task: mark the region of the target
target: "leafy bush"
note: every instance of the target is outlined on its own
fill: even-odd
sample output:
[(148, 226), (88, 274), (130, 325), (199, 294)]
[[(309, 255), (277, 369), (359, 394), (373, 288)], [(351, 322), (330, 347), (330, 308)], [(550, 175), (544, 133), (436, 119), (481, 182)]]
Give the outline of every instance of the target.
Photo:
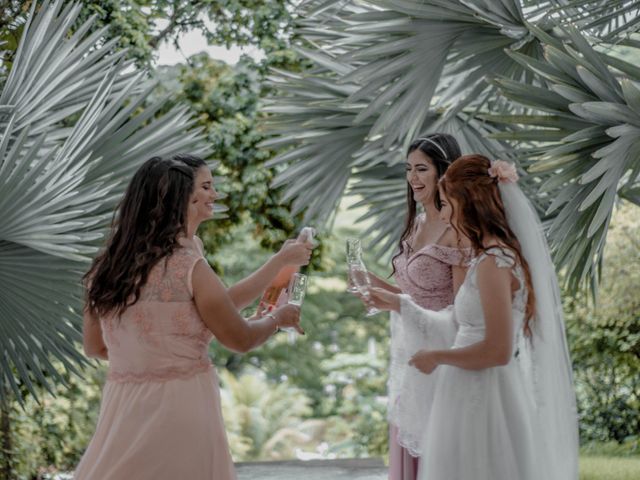
[(585, 442), (593, 440), (622, 442), (629, 437), (640, 436), (640, 297), (637, 292), (640, 284), (640, 212), (632, 206), (622, 204), (614, 217), (608, 239), (598, 299), (595, 305), (584, 294), (573, 298), (565, 296), (565, 306), (568, 334), (574, 367), (580, 424), (581, 440)]

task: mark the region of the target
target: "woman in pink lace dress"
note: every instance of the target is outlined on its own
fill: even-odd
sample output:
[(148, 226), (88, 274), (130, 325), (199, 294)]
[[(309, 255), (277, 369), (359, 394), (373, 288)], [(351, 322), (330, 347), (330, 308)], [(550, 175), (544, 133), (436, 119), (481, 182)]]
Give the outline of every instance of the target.
[[(407, 214), (405, 227), (399, 242), (399, 251), (393, 259), (393, 274), (397, 287), (377, 277), (372, 278), (373, 285), (396, 293), (409, 294), (418, 305), (434, 310), (439, 310), (452, 304), (454, 295), (465, 276), (465, 253), (454, 231), (440, 218), (439, 211), (441, 207), (437, 183), (451, 163), (461, 155), (459, 145), (451, 135), (436, 133), (415, 139), (409, 146), (406, 164), (407, 186)], [(390, 369), (389, 374), (389, 480), (415, 480), (417, 476), (422, 436), (422, 424), (417, 417), (428, 408), (424, 400), (424, 394), (432, 389), (432, 379), (415, 373), (407, 366), (415, 339), (405, 335), (400, 317), (392, 311), (391, 318)], [(424, 214), (417, 214), (417, 203), (423, 207)]]
[(133, 178), (121, 203), (111, 235), (104, 250), (98, 255), (86, 276), (88, 283), (84, 325), (84, 346), (87, 356), (109, 360), (109, 369), (96, 431), (75, 472), (75, 480), (165, 480), (187, 479), (231, 480), (236, 478), (223, 423), (216, 372), (208, 357), (208, 346), (213, 338), (232, 350), (244, 352), (261, 345), (280, 327), (290, 326), (299, 329), (299, 308), (287, 304), (262, 317), (247, 321), (237, 312), (260, 294), (283, 266), (308, 264), (311, 245), (289, 242), (258, 271), (228, 290), (205, 261), (200, 240), (195, 235), (198, 225), (212, 216), (216, 195), (211, 174), (202, 159), (180, 154), (171, 159), (153, 158), (143, 164)]

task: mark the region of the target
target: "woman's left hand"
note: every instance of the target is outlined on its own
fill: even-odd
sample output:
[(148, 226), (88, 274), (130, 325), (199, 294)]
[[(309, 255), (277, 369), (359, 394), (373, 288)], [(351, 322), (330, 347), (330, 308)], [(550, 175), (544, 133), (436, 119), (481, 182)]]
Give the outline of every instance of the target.
[(412, 357), (409, 362), (409, 365), (413, 366), (419, 370), (423, 373), (427, 374), (431, 374), (436, 368), (439, 364), (436, 358), (436, 352), (424, 350), (420, 350), (415, 354)]
[(377, 287), (371, 287), (368, 291), (369, 295), (365, 302), (381, 310), (400, 312), (400, 299), (399, 295), (386, 289)]

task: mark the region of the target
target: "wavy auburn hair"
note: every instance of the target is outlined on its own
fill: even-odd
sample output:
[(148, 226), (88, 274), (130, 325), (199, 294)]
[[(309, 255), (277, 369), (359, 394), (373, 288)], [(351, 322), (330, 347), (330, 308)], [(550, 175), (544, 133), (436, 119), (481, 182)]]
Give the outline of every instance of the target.
[(455, 202), (457, 211), (457, 225), (452, 225), (460, 233), (469, 238), (476, 255), (487, 250), (482, 244), (487, 237), (495, 237), (502, 244), (508, 247), (515, 253), (517, 261), (523, 268), (528, 295), (525, 313), (525, 333), (530, 334), (529, 322), (535, 314), (535, 295), (532, 285), (530, 269), (522, 253), (520, 244), (508, 224), (502, 200), (498, 186), (498, 179), (490, 176), (488, 171), (491, 166), (490, 159), (481, 155), (474, 154), (463, 156), (456, 160), (448, 169), (445, 175), (441, 178), (439, 185), (445, 197)]
[(154, 157), (146, 161), (133, 176), (120, 203), (112, 221), (111, 232), (105, 247), (97, 256), (83, 279), (87, 285), (86, 296), (86, 307), (91, 314), (98, 317), (114, 314), (119, 315), (128, 307), (136, 303), (151, 270), (161, 259), (166, 258), (178, 247), (179, 234), (187, 234), (187, 215), (190, 197), (194, 189), (195, 177), (198, 169), (207, 165), (203, 160), (195, 156), (180, 154), (167, 159)]

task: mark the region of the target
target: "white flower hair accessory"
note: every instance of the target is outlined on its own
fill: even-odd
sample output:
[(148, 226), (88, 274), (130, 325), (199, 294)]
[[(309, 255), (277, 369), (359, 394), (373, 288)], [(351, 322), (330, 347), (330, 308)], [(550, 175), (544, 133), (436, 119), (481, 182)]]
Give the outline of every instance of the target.
[(497, 160), (492, 162), (491, 166), (488, 170), (489, 176), (493, 178), (497, 178), (497, 181), (503, 183), (515, 183), (519, 180), (519, 176), (515, 167), (514, 164), (508, 162), (503, 160)]

